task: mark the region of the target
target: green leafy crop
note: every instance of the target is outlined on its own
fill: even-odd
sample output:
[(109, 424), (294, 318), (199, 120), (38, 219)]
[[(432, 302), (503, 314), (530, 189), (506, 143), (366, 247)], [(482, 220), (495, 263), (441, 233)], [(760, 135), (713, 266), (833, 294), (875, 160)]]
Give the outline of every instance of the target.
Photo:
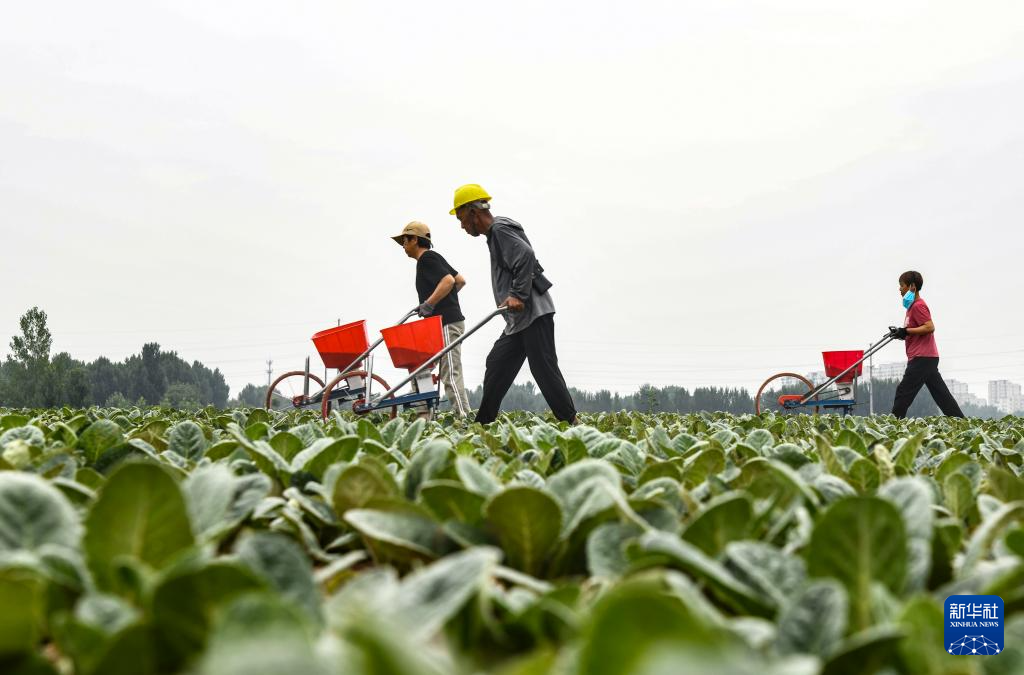
[[(371, 419), (335, 413), (326, 423), (311, 413), (254, 410), (66, 409), (0, 412), (0, 672), (21, 675), (364, 673), (408, 674), (473, 673), (599, 675), (681, 673), (767, 674), (1024, 674), (1024, 421), (935, 419), (623, 413), (585, 416), (575, 428), (532, 414), (508, 414), (487, 428), (453, 419)], [(942, 600), (950, 594), (999, 594), (1005, 601), (1007, 649), (997, 657), (950, 657), (942, 648)]]

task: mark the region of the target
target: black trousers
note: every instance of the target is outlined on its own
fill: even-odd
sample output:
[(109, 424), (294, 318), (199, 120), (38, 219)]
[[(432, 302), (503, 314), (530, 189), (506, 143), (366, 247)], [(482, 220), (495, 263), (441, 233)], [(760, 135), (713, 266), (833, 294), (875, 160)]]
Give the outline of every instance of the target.
[(546, 402), (558, 420), (569, 421), (575, 420), (576, 410), (569, 391), (558, 365), (554, 336), (553, 313), (535, 319), (525, 330), (510, 335), (502, 334), (487, 355), (482, 398), (476, 418), (476, 422), (489, 423), (496, 419), (501, 402), (516, 378), (525, 360), (529, 361), (530, 370)]
[(965, 417), (958, 404), (949, 391), (938, 370), (939, 357), (917, 357), (909, 361), (905, 373), (896, 390), (892, 412), (897, 418), (905, 418), (908, 410), (922, 386), (926, 386), (932, 397), (944, 415), (954, 417)]

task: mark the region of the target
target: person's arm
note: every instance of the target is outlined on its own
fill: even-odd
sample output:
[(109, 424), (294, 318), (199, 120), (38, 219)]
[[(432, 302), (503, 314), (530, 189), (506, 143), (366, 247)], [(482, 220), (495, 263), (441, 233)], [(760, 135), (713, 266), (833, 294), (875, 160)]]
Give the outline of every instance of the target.
[(462, 275), (457, 273), (454, 277), (454, 288), (455, 292), (460, 292), (466, 284), (466, 280)]
[(425, 302), (433, 307), (448, 295), (457, 284), (456, 279), (450, 273), (441, 279), (431, 294)]
[(495, 234), (500, 237), (500, 250), (506, 266), (511, 270), (512, 276), (510, 287), (510, 295), (505, 303), (513, 312), (522, 310), (525, 302), (529, 299), (533, 282), (533, 272), (536, 265), (536, 258), (532, 247), (520, 238), (503, 230), (495, 230)]
[(427, 251), (422, 254), (417, 263), (417, 284), (421, 279), (426, 285), (436, 279), (437, 281), (431, 294), (417, 308), (418, 315), (422, 317), (428, 317), (433, 315), (436, 305), (448, 295), (455, 286), (454, 270), (450, 268), (441, 256), (431, 251)]
[(927, 306), (922, 303), (915, 303), (911, 310), (911, 319), (908, 323), (916, 323), (916, 326), (905, 328), (908, 335), (926, 335), (934, 332), (935, 328), (931, 317), (930, 310)]
[(934, 332), (935, 328), (933, 323), (930, 319), (921, 325), (916, 327), (909, 327), (905, 329), (908, 335), (926, 335)]

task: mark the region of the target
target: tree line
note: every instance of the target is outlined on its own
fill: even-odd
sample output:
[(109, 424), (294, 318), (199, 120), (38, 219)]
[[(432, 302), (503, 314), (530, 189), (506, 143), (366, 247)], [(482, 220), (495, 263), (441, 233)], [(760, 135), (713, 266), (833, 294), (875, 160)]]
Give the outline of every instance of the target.
[[(633, 394), (621, 394), (605, 390), (593, 392), (569, 387), (578, 412), (615, 412), (624, 410), (646, 412), (675, 412), (684, 413), (708, 410), (741, 413), (753, 411), (753, 398), (746, 389), (738, 388), (700, 387), (691, 390), (677, 386), (655, 387), (645, 383)], [(512, 385), (501, 406), (502, 410), (521, 410), (540, 412), (548, 408), (542, 395), (533, 382)], [(477, 408), (482, 397), (482, 385), (468, 391), (471, 405)]]
[[(738, 414), (754, 412), (753, 395), (746, 388), (698, 387), (691, 390), (677, 386), (656, 387), (645, 383), (635, 393), (622, 395), (606, 390), (592, 392), (569, 388), (577, 408), (580, 412), (615, 412), (623, 410), (649, 413), (658, 412), (674, 412), (682, 414), (705, 411), (720, 411)], [(547, 406), (540, 392), (531, 381), (524, 384), (514, 384), (502, 403), (501, 410), (524, 410), (538, 412), (546, 410)], [(898, 383), (896, 379), (871, 379), (874, 390), (874, 414), (890, 413)], [(936, 416), (942, 414), (926, 389), (922, 389), (909, 410), (907, 416), (916, 417)], [(1005, 415), (993, 406), (962, 405), (963, 412), (969, 417), (1000, 418)], [(856, 415), (869, 415), (867, 381), (860, 381), (858, 385)], [(482, 385), (468, 392), (471, 405), (477, 407), (482, 397)]]
[(181, 408), (198, 407), (209, 404), (219, 407), (228, 406), (229, 387), (218, 369), (211, 370), (198, 361), (188, 363), (172, 351), (163, 351), (157, 343), (144, 343), (141, 352), (116, 363), (103, 356), (89, 363), (74, 359), (67, 351), (51, 356), (52, 336), (47, 326), (47, 314), (34, 306), (20, 318), (21, 334), (11, 338), (10, 346), (11, 352), (0, 366), (0, 406), (9, 407), (99, 406), (160, 405)]
[[(89, 363), (76, 360), (64, 351), (51, 357), (52, 338), (44, 311), (34, 306), (20, 318), (21, 333), (10, 340), (11, 353), (0, 366), (0, 407), (108, 406), (159, 405), (181, 408), (236, 405), (263, 407), (267, 387), (248, 383), (234, 400), (229, 400), (229, 387), (218, 369), (211, 370), (198, 361), (186, 362), (173, 351), (163, 351), (157, 343), (144, 343), (141, 352), (116, 363), (103, 356)], [(580, 412), (610, 412), (625, 411), (687, 413), (705, 411), (721, 411), (741, 414), (754, 411), (753, 395), (746, 388), (655, 386), (645, 384), (629, 395), (603, 390), (593, 392), (569, 388)], [(502, 402), (501, 410), (546, 411), (547, 405), (534, 383), (514, 384)], [(873, 379), (875, 413), (886, 413), (891, 409), (898, 380)], [(938, 415), (940, 411), (926, 389), (922, 390), (907, 414), (916, 417)], [(971, 417), (998, 418), (1004, 415), (994, 407), (964, 405), (963, 412)], [(858, 405), (854, 414), (868, 415), (868, 391), (865, 381), (858, 384)], [(482, 394), (482, 385), (468, 391), (471, 405), (478, 407)]]

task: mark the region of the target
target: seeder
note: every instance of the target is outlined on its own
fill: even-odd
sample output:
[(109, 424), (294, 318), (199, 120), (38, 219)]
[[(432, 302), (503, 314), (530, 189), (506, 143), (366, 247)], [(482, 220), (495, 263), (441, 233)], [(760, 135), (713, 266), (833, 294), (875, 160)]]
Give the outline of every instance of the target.
[[(434, 366), (453, 349), (507, 308), (500, 307), (448, 345), (440, 316), (435, 316), (406, 323), (417, 311), (411, 310), (395, 325), (381, 330), (381, 337), (370, 345), (363, 320), (320, 331), (311, 337), (326, 368), (336, 368), (339, 374), (327, 383), (311, 372), (308, 357), (304, 370), (289, 371), (279, 376), (268, 389), (265, 404), (267, 409), (273, 408), (275, 402), (284, 401), (294, 409), (320, 408), (323, 419), (328, 417), (332, 408), (350, 407), (357, 415), (387, 409), (393, 418), (400, 410), (415, 410), (430, 419), (441, 402), (439, 379), (432, 371)], [(386, 345), (395, 368), (407, 368), (409, 375), (393, 387), (373, 371), (373, 351), (382, 343)], [(397, 396), (397, 392), (411, 383), (412, 392)], [(374, 383), (386, 391), (374, 397)]]
[(759, 414), (769, 410), (779, 414), (793, 414), (797, 413), (816, 414), (822, 409), (826, 412), (839, 412), (844, 415), (851, 414), (856, 404), (856, 380), (862, 373), (862, 364), (895, 338), (891, 330), (883, 338), (865, 350), (834, 351), (822, 352), (827, 380), (816, 386), (804, 376), (790, 372), (778, 373), (768, 378), (760, 387), (755, 398), (755, 412)]

